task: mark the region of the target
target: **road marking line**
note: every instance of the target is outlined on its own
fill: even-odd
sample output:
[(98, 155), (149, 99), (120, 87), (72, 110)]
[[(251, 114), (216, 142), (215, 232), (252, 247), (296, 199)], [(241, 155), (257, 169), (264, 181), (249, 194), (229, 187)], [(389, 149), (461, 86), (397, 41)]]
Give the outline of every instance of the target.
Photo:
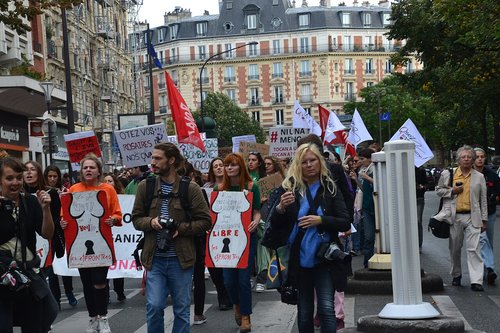
[[(172, 330), (174, 319), (173, 308), (172, 306), (168, 306), (164, 311), (164, 324), (165, 332), (171, 332)], [(194, 325), (193, 324), (194, 318), (194, 305), (190, 305), (190, 326)], [(146, 333), (147, 331), (147, 322), (137, 330), (133, 333)], [(208, 309), (213, 305), (211, 304), (205, 304), (204, 307), (204, 315)]]
[(267, 301), (265, 302), (257, 302), (257, 303), (252, 310), (253, 313), (251, 317), (259, 319), (252, 322), (252, 332), (263, 332), (284, 333), (288, 333), (292, 331), (297, 315), (297, 307), (285, 304), (279, 301)]
[(355, 320), (355, 297), (345, 297), (344, 302), (344, 311), (345, 315), (344, 320), (345, 327), (356, 327)]
[(460, 319), (464, 322), (464, 327), (466, 331), (471, 330), (473, 330), (471, 326), (463, 316), (461, 312), (459, 310), (455, 305), (449, 296), (439, 295), (433, 295), (432, 297), (436, 304), (439, 309), (443, 315), (448, 316), (456, 317)]
[[(51, 332), (54, 333), (80, 333), (86, 329), (88, 325), (89, 321), (88, 311), (79, 311), (69, 317), (54, 324)], [(107, 314), (108, 319), (112, 317), (124, 309), (109, 309)]]

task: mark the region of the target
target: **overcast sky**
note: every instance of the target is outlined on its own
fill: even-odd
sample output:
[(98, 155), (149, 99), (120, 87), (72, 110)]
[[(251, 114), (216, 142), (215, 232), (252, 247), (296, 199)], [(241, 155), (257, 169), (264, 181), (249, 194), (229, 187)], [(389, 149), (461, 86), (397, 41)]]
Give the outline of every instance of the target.
[[(164, 20), (163, 16), (165, 12), (170, 12), (174, 10), (176, 6), (191, 10), (193, 16), (198, 16), (203, 14), (204, 10), (208, 10), (210, 14), (219, 14), (218, 0), (143, 0), (143, 4), (140, 8), (138, 16), (138, 21), (147, 21), (152, 28), (163, 25)], [(331, 0), (331, 5), (336, 5), (341, 2), (345, 2), (348, 6), (352, 4), (352, 0)], [(308, 0), (308, 6), (318, 6), (320, 0)], [(297, 7), (302, 4), (302, 0), (296, 0)], [(378, 4), (378, 0), (370, 0), (371, 3)], [(358, 0), (359, 6), (365, 0)]]

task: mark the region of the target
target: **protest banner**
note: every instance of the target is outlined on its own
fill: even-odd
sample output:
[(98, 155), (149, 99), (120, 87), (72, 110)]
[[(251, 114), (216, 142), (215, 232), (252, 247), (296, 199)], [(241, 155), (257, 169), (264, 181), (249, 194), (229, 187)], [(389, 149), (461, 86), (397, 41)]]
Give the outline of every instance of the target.
[(235, 153), (239, 152), (240, 151), (239, 148), (240, 142), (256, 142), (256, 138), (255, 135), (251, 134), (253, 135), (245, 135), (232, 137), (232, 141), (233, 147), (232, 152)]
[(68, 134), (64, 134), (64, 138), (69, 156), (70, 162), (75, 163), (79, 163), (84, 156), (90, 153), (94, 153), (97, 157), (101, 157), (101, 152), (97, 138), (93, 131), (86, 131), (84, 132), (80, 132)]
[(218, 156), (218, 142), (216, 138), (209, 139), (204, 139), (203, 141), (206, 151), (204, 152), (199, 148), (191, 144), (183, 143), (178, 144), (180, 150), (182, 154), (193, 166), (196, 169), (203, 173), (208, 173), (210, 163), (214, 158)]
[(253, 193), (247, 191), (243, 192), (225, 191), (213, 191), (211, 194), (211, 206), (212, 228), (207, 237), (206, 253), (208, 254), (205, 258), (206, 267), (236, 268), (246, 268), (248, 265), (248, 259), (250, 244), (250, 235), (248, 228), (251, 221)]
[[(143, 238), (143, 233), (134, 228), (131, 218), (132, 211), (135, 199), (135, 195), (118, 195), (120, 206), (122, 210), (122, 227), (115, 227), (111, 228), (113, 236), (116, 259), (116, 263), (109, 268), (107, 279), (120, 278), (137, 278), (139, 279), (143, 277), (143, 271), (137, 270), (136, 262), (132, 255), (138, 243)], [(78, 269), (69, 269), (67, 263), (67, 255), (63, 257), (54, 259), (53, 264), (54, 271), (57, 275), (70, 276), (79, 276)]]
[(263, 202), (267, 200), (269, 196), (270, 193), (276, 188), (280, 186), (283, 181), (283, 177), (277, 172), (273, 174), (262, 178), (258, 180), (258, 183), (261, 196), (261, 202)]
[(261, 144), (253, 142), (247, 142), (243, 141), (239, 143), (239, 151), (243, 156), (247, 156), (250, 152), (259, 152), (263, 157), (268, 155), (269, 153), (269, 145), (265, 144)]
[(135, 167), (149, 164), (151, 161), (152, 152), (156, 144), (163, 142), (168, 142), (168, 138), (166, 131), (165, 124), (162, 123), (148, 126), (138, 127), (117, 131), (114, 132), (116, 141), (121, 153), (122, 159), (122, 163), (127, 167)]
[(278, 158), (290, 158), (294, 156), (295, 151), (297, 147), (297, 141), (301, 138), (309, 134), (309, 130), (304, 128), (293, 128), (289, 126), (284, 127), (274, 127), (270, 128), (269, 133), (269, 139), (270, 145), (269, 154)]
[(115, 260), (115, 256), (111, 228), (104, 221), (112, 214), (107, 207), (107, 200), (105, 191), (85, 191), (83, 192), (64, 193), (61, 197), (61, 202), (63, 219), (68, 222), (68, 226), (64, 231), (66, 242), (66, 251), (69, 268), (87, 268), (94, 267), (111, 266)]
[(414, 162), (415, 166), (420, 167), (428, 161), (435, 157), (434, 155), (424, 139), (411, 119), (407, 119), (407, 120), (398, 130), (389, 141), (402, 140), (411, 141), (415, 143)]

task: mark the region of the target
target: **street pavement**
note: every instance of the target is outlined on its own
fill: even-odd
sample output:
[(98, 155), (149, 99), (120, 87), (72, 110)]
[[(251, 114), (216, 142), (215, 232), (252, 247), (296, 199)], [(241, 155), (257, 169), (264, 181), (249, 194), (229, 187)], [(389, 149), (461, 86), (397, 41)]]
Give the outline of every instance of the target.
[[(439, 200), (434, 192), (427, 192), (424, 215), (424, 238), (423, 251), (421, 255), (421, 266), (426, 272), (442, 276), (445, 291), (423, 295), (423, 301), (433, 304), (440, 313), (444, 315), (459, 317), (464, 320), (466, 329), (471, 329), (493, 333), (500, 332), (500, 287), (484, 285), (485, 292), (471, 292), (464, 251), (462, 256), (463, 270), (462, 287), (452, 287), (449, 272), (450, 262), (448, 248), (448, 241), (433, 237), (426, 227), (430, 215), (436, 212)], [(282, 304), (276, 291), (269, 290), (262, 293), (253, 293), (252, 332), (298, 332), (296, 321), (297, 314), (296, 307)], [(140, 280), (127, 279), (125, 284), (127, 299), (123, 304), (116, 301), (116, 294), (111, 290), (111, 303), (109, 307), (109, 320), (112, 331), (123, 333), (146, 332), (145, 311), (145, 298), (140, 293)], [(215, 290), (210, 280), (206, 280), (207, 293), (205, 303), (205, 314), (208, 320), (203, 325), (191, 325), (191, 332), (222, 332), (235, 333), (239, 330), (234, 321), (232, 311), (220, 311), (218, 308)], [(63, 333), (84, 332), (88, 322), (88, 315), (86, 311), (79, 278), (74, 278), (74, 285), (79, 304), (73, 308), (63, 299), (62, 309), (53, 326), (52, 333)], [(354, 327), (357, 320), (363, 316), (378, 314), (386, 304), (393, 301), (392, 295), (360, 295), (346, 294), (345, 303), (345, 319), (346, 327)], [(173, 321), (172, 309), (169, 305), (165, 312), (165, 332), (170, 332)], [(498, 264), (500, 256), (500, 229), (495, 234), (495, 255)], [(362, 269), (362, 257), (353, 257), (353, 270)], [(191, 307), (191, 318), (193, 315), (193, 307)], [(500, 214), (496, 215), (499, 221)]]

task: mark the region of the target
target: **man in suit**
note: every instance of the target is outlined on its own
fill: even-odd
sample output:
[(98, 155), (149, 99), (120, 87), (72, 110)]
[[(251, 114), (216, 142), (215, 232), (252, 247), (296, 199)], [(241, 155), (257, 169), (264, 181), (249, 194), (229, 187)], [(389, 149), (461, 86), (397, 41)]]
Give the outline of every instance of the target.
[[(458, 168), (451, 173), (447, 170), (443, 171), (436, 189), (438, 196), (443, 197), (443, 207), (440, 213), (448, 215), (447, 220), (451, 222), (449, 244), (451, 260), (451, 274), (453, 278), (452, 286), (460, 286), (462, 274), (461, 263), (461, 250), (465, 236), (467, 260), (472, 291), (484, 291), (482, 284), (484, 269), (480, 246), (480, 235), (486, 226), (487, 220), (487, 208), (486, 183), (483, 174), (472, 168), (476, 155), (472, 147), (465, 145), (457, 150), (457, 158)], [(453, 177), (452, 187), (448, 186), (450, 177)]]

